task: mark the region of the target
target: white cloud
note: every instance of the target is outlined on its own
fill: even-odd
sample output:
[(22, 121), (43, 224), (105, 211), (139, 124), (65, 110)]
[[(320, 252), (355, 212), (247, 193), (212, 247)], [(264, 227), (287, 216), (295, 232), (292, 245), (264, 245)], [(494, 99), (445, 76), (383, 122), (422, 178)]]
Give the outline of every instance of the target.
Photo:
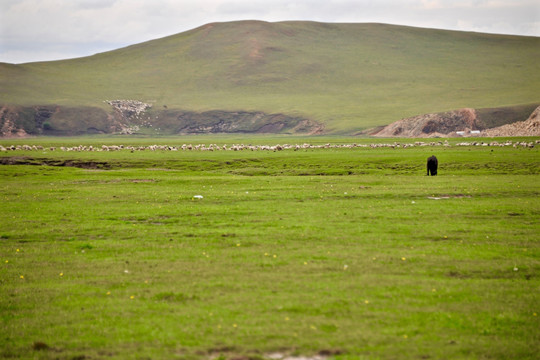
[(540, 36), (540, 5), (537, 0), (382, 0), (378, 1), (362, 0), (0, 0), (0, 62), (22, 62), (83, 56), (181, 32), (212, 22), (253, 19), (269, 21), (300, 20), (310, 20), (328, 22), (378, 22), (459, 30)]
[(421, 0), (420, 2), (422, 7), (426, 9), (455, 9), (459, 8), (464, 9), (485, 9), (504, 8), (508, 9), (533, 6), (538, 6), (538, 2), (535, 0), (517, 0), (513, 1), (509, 0)]

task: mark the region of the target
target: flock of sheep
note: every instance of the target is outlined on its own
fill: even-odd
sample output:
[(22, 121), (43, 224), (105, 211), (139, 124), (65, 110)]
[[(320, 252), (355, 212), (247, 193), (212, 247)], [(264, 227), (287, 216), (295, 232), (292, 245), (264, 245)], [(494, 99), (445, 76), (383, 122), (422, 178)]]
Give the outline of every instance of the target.
[[(108, 151), (114, 151), (127, 150), (132, 152), (139, 151), (244, 151), (248, 150), (253, 151), (272, 151), (293, 150), (318, 149), (382, 148), (401, 148), (431, 146), (451, 146), (448, 141), (442, 142), (422, 142), (418, 141), (413, 143), (400, 143), (396, 142), (392, 143), (352, 144), (334, 144), (314, 145), (306, 143), (301, 145), (297, 144), (292, 145), (288, 144), (279, 145), (252, 145), (236, 144), (232, 145), (202, 144), (195, 145), (189, 144), (184, 144), (180, 146), (159, 145), (139, 146), (109, 145), (103, 145), (99, 147), (81, 145), (72, 147), (45, 147), (38, 145), (13, 145), (5, 147), (0, 145), (0, 152), (15, 151), (71, 151), (77, 152)], [(532, 141), (528, 142), (520, 141), (513, 142), (509, 140), (504, 142), (493, 141), (488, 143), (484, 142), (460, 142), (453, 146), (486, 146), (501, 147), (508, 146), (533, 148), (535, 145), (540, 144), (540, 140)]]

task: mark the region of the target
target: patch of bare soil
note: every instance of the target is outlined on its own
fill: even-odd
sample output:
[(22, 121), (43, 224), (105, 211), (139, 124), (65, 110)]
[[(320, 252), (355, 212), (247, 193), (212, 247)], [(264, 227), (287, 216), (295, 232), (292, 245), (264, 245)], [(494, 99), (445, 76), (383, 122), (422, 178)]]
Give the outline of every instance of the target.
[(291, 355), (279, 352), (269, 353), (270, 354), (265, 354), (265, 358), (272, 360), (325, 360), (329, 357), (341, 354), (342, 352), (338, 350), (323, 350), (316, 354), (311, 356), (295, 355)]
[(15, 156), (13, 157), (4, 157), (0, 159), (0, 165), (28, 165), (47, 166), (70, 167), (74, 167), (86, 169), (108, 169), (112, 166), (106, 162), (94, 161), (68, 160), (43, 159), (27, 157), (19, 157)]
[(130, 182), (135, 183), (153, 183), (157, 182), (156, 180), (152, 179), (134, 179), (130, 180)]
[(219, 358), (224, 358), (232, 360), (250, 360), (255, 359), (278, 360), (325, 360), (333, 356), (344, 353), (340, 350), (322, 350), (315, 354), (311, 355), (303, 355), (291, 354), (290, 352), (278, 351), (262, 354), (256, 354), (255, 356), (245, 355), (240, 355), (236, 354), (237, 350), (233, 347), (223, 347), (221, 348), (211, 349), (208, 353), (211, 360)]
[(472, 198), (472, 196), (468, 195), (460, 194), (457, 194), (453, 195), (447, 195), (431, 196), (427, 197), (428, 199), (435, 200), (447, 199), (454, 198), (458, 199), (467, 198)]

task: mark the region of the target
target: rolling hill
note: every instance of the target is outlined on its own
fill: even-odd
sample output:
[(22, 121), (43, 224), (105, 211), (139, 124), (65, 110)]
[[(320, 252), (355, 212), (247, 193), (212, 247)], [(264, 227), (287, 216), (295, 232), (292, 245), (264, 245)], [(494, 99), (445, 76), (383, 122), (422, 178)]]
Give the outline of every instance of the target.
[[(0, 125), (5, 135), (20, 133), (35, 134), (78, 134), (90, 132), (107, 133), (116, 131), (149, 133), (254, 132), (353, 134), (363, 130), (421, 114), (449, 111), (461, 108), (495, 108), (540, 104), (540, 38), (437, 30), (380, 24), (333, 24), (310, 22), (280, 22), (240, 21), (208, 24), (183, 33), (87, 57), (68, 60), (19, 64), (0, 63)], [(110, 100), (131, 100), (122, 106), (112, 106)], [(137, 106), (145, 108), (139, 113)]]

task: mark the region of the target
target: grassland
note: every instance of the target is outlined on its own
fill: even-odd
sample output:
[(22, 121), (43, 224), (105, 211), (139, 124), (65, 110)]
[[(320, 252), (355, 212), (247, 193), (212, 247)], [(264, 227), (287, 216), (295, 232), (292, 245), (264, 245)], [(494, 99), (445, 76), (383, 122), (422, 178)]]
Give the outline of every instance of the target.
[[(540, 301), (539, 182), (540, 168), (538, 148), (450, 147), (429, 148), (328, 149), (272, 152), (128, 152), (79, 153), (14, 151), (0, 155), (108, 162), (110, 170), (44, 166), (0, 166), (0, 287), (0, 358), (41, 359), (209, 359), (261, 359), (273, 352), (296, 355), (326, 354), (339, 359), (536, 359), (540, 350)], [(119, 139), (33, 139), (34, 143), (59, 146), (68, 143), (119, 143)], [(438, 177), (425, 177), (424, 161), (434, 152), (441, 163)], [(310, 138), (317, 143), (349, 140)], [(233, 139), (191, 138), (221, 143)], [(277, 141), (270, 138), (257, 138), (254, 143)], [(160, 141), (138, 139), (137, 144)], [(17, 141), (1, 141), (4, 146)]]
[(116, 99), (134, 99), (154, 104), (152, 117), (166, 106), (170, 110), (204, 111), (213, 110), (238, 111), (259, 111), (305, 117), (325, 124), (328, 134), (352, 134), (359, 130), (387, 124), (409, 116), (453, 110), (464, 107), (487, 108), (538, 103), (540, 90), (540, 38), (496, 35), (426, 29), (378, 24), (329, 24), (310, 22), (289, 22), (271, 23), (249, 21), (211, 24), (176, 35), (84, 58), (61, 61), (21, 64), (0, 64), (0, 104), (33, 105), (89, 106), (112, 110), (102, 101)]

